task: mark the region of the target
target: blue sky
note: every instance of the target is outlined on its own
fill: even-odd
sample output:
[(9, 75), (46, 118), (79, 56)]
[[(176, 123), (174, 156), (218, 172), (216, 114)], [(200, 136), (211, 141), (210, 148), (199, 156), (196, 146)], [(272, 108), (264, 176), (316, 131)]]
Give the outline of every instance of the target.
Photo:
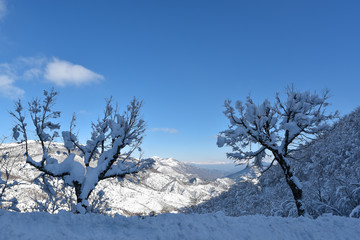
[(63, 112), (63, 129), (67, 128), (73, 112), (77, 112), (80, 137), (84, 139), (89, 136), (90, 122), (102, 114), (105, 98), (113, 96), (120, 106), (126, 105), (134, 96), (144, 100), (143, 115), (149, 129), (143, 145), (145, 156), (171, 157), (184, 161), (227, 161), (225, 155), (226, 149), (217, 149), (215, 135), (228, 125), (222, 113), (224, 99), (243, 100), (249, 93), (258, 103), (266, 98), (273, 99), (276, 92), (283, 92), (285, 87), (293, 82), (298, 89), (320, 91), (325, 88), (329, 88), (332, 94), (330, 110), (340, 110), (341, 115), (351, 112), (360, 103), (360, 1), (210, 1), (138, 1), (0, 0), (0, 107), (2, 135), (9, 135), (13, 123), (7, 111), (11, 109), (14, 99), (21, 97), (26, 101), (42, 94), (42, 90), (54, 87), (60, 92), (56, 108)]

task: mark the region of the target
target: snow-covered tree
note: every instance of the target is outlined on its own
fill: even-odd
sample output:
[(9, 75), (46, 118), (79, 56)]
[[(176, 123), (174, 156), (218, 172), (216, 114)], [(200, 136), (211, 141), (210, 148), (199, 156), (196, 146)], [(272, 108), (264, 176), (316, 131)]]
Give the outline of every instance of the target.
[[(355, 111), (343, 117), (338, 121), (332, 125), (331, 130), (312, 141), (308, 143), (298, 151), (294, 152), (290, 159), (291, 166), (295, 174), (301, 181), (303, 187), (304, 195), (303, 201), (305, 204), (307, 214), (315, 218), (324, 214), (330, 214), (343, 216), (360, 217), (359, 211), (360, 200), (360, 109), (359, 107)], [(222, 211), (227, 215), (236, 216), (256, 214), (260, 214), (268, 216), (296, 216), (297, 212), (291, 192), (287, 190), (287, 185), (281, 168), (278, 164), (274, 164), (271, 168), (254, 181), (256, 179), (245, 179), (234, 185), (225, 193), (191, 209), (194, 212), (201, 213)]]
[(228, 146), (232, 147), (232, 152), (226, 154), (227, 156), (239, 163), (249, 163), (251, 161), (259, 166), (267, 154), (273, 157), (273, 162), (276, 161), (282, 170), (287, 184), (290, 188), (296, 205), (298, 215), (302, 217), (305, 213), (302, 185), (294, 173), (289, 160), (291, 153), (297, 150), (310, 139), (315, 136), (320, 134), (325, 130), (329, 129), (328, 121), (336, 117), (338, 113), (332, 114), (326, 114), (325, 112), (328, 102), (329, 93), (327, 90), (321, 95), (314, 93), (297, 91), (292, 87), (286, 89), (286, 100), (281, 100), (279, 93), (275, 96), (275, 104), (271, 104), (267, 99), (260, 105), (255, 104), (251, 97), (247, 97), (245, 104), (238, 100), (234, 107), (230, 100), (225, 101), (225, 109), (224, 114), (230, 121), (229, 129), (222, 131), (218, 137), (217, 144), (219, 147)]
[(44, 173), (42, 173), (34, 179), (33, 183), (39, 186), (42, 191), (42, 194), (39, 194), (39, 192), (34, 191), (34, 195), (32, 198), (35, 203), (34, 210), (42, 212), (48, 212), (53, 214), (58, 212), (60, 210), (72, 210), (75, 208), (74, 204), (74, 200), (73, 196), (75, 196), (74, 189), (69, 186), (66, 186), (62, 179), (50, 176)]
[(20, 210), (16, 206), (18, 202), (16, 198), (12, 197), (13, 198), (8, 198), (7, 196), (8, 190), (9, 190), (20, 183), (13, 177), (12, 173), (14, 169), (15, 162), (14, 158), (9, 158), (9, 157), (11, 150), (4, 147), (2, 145), (5, 139), (0, 142), (0, 209), (5, 209), (3, 208), (10, 209), (15, 211), (19, 211)]
[(30, 155), (28, 147), (28, 138), (29, 136), (22, 103), (19, 99), (15, 104), (15, 109), (11, 114), (17, 123), (13, 130), (13, 137), (17, 140), (21, 135), (25, 143), (25, 149), (26, 162), (47, 175), (60, 178), (64, 180), (65, 184), (74, 187), (77, 203), (76, 212), (83, 213), (88, 211), (88, 198), (100, 181), (110, 178), (116, 178), (121, 179), (130, 174), (133, 174), (151, 166), (155, 162), (151, 159), (143, 159), (138, 161), (131, 157), (134, 151), (139, 150), (143, 139), (143, 134), (145, 130), (145, 124), (140, 115), (140, 110), (143, 103), (134, 98), (127, 107), (123, 114), (119, 113), (117, 107), (114, 108), (111, 99), (107, 100), (103, 117), (92, 124), (91, 137), (84, 146), (73, 132), (75, 127), (75, 113), (72, 119), (70, 126), (70, 131), (62, 131), (62, 137), (67, 151), (65, 160), (61, 161), (53, 156), (50, 156), (49, 149), (54, 139), (60, 135), (56, 130), (60, 129), (60, 124), (53, 122), (53, 120), (60, 117), (60, 112), (52, 110), (53, 109), (58, 92), (53, 90), (49, 91), (44, 91), (44, 100), (35, 99), (29, 103), (28, 110), (35, 129), (36, 138), (40, 143), (42, 147), (42, 159), (36, 162)]

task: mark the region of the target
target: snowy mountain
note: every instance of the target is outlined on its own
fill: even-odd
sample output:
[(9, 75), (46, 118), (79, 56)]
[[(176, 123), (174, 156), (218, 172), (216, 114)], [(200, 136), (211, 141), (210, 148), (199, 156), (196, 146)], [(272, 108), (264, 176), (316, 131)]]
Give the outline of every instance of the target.
[[(99, 185), (106, 189), (105, 194), (109, 199), (110, 208), (114, 212), (121, 213), (125, 215), (138, 214), (147, 214), (151, 212), (160, 213), (176, 211), (177, 209), (198, 204), (213, 197), (218, 195), (222, 192), (227, 190), (233, 182), (229, 179), (217, 179), (213, 181), (202, 179), (197, 173), (198, 169), (191, 166), (172, 159), (165, 159), (154, 157), (155, 163), (152, 169), (143, 172), (134, 177), (129, 178), (117, 184), (115, 179)], [(199, 171), (202, 175), (203, 170)]]
[[(213, 180), (213, 172), (186, 164), (170, 158), (164, 159), (157, 157), (153, 157), (155, 163), (152, 168), (129, 177), (119, 182), (117, 179), (102, 180), (96, 188), (92, 199), (96, 199), (100, 190), (104, 190), (103, 199), (107, 199), (105, 206), (101, 206), (105, 212), (113, 214), (117, 213), (128, 216), (136, 214), (143, 215), (154, 213), (174, 212), (181, 208), (195, 205), (214, 197), (227, 190), (234, 182), (227, 178), (217, 179)], [(22, 180), (22, 184), (9, 190), (7, 194), (7, 200), (16, 197), (19, 203), (18, 206), (22, 211), (29, 210), (34, 207), (34, 199), (39, 200), (44, 195), (39, 186), (34, 184), (33, 181), (40, 173), (26, 163), (22, 154), (24, 145), (12, 144), (3, 144), (0, 151), (4, 153), (8, 153), (8, 161), (13, 160), (15, 163), (13, 172), (11, 177)], [(52, 145), (51, 154), (55, 155), (61, 161), (66, 150), (62, 144), (56, 143)], [(40, 160), (41, 156), (41, 149), (39, 144), (31, 142), (29, 146), (32, 154), (36, 159)], [(81, 158), (77, 160), (81, 163)]]

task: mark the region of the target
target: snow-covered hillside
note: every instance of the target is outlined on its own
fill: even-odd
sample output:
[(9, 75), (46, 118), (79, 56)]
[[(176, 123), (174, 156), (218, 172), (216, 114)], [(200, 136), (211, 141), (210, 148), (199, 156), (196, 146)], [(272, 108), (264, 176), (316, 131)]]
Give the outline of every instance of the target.
[(170, 239), (177, 240), (187, 240), (236, 239), (257, 240), (262, 239), (273, 240), (305, 240), (322, 239), (331, 240), (358, 239), (360, 235), (360, 221), (356, 219), (332, 216), (322, 217), (315, 220), (307, 218), (290, 218), (255, 216), (229, 217), (221, 213), (200, 215), (196, 214), (187, 215), (183, 214), (165, 214), (154, 217), (147, 217), (143, 218), (134, 216), (128, 218), (120, 216), (111, 217), (98, 215), (76, 215), (69, 213), (52, 214), (44, 213), (19, 213), (0, 211), (0, 226), (7, 231), (1, 231), (0, 239), (9, 239), (48, 240), (67, 239), (78, 240), (85, 239), (89, 240), (94, 239), (118, 240), (127, 239), (141, 240), (152, 239), (166, 240)]
[(257, 179), (256, 179), (260, 174), (261, 173), (259, 169), (260, 168), (250, 167), (246, 167), (241, 170), (226, 176), (229, 178), (235, 181), (236, 182), (247, 181), (245, 180), (255, 181), (256, 183)]
[(145, 171), (134, 177), (131, 177), (119, 183), (115, 179), (100, 183), (99, 187), (105, 189), (105, 196), (109, 198), (109, 203), (113, 213), (120, 213), (125, 215), (134, 214), (148, 214), (151, 212), (159, 213), (176, 211), (177, 209), (197, 204), (216, 196), (222, 192), (227, 190), (233, 182), (226, 178), (213, 181), (202, 180), (196, 173), (196, 168), (172, 159), (165, 159), (154, 157), (155, 163), (152, 169)]
[[(212, 172), (207, 173), (206, 169), (201, 169), (188, 164), (183, 163), (173, 159), (164, 159), (157, 157), (153, 157), (155, 163), (151, 169), (141, 172), (135, 176), (131, 176), (120, 182), (116, 179), (111, 179), (100, 182), (95, 191), (103, 190), (108, 205), (106, 207), (112, 209), (106, 213), (116, 214), (116, 213), (128, 216), (136, 214), (142, 215), (146, 215), (152, 212), (157, 214), (167, 212), (174, 212), (181, 208), (197, 204), (210, 199), (229, 189), (234, 182), (227, 178), (221, 178), (213, 180), (205, 180), (212, 177)], [(13, 188), (8, 191), (7, 198), (10, 199), (16, 197), (19, 203), (18, 206), (22, 211), (30, 211), (34, 206), (34, 198), (39, 199), (44, 194), (37, 185), (31, 183), (34, 178), (41, 173), (25, 163), (22, 154), (22, 145), (12, 144), (2, 146), (2, 152), (9, 152), (8, 160), (16, 159), (15, 168), (12, 173), (13, 177), (18, 178), (22, 180), (22, 184)], [(62, 153), (66, 151), (61, 144), (54, 144), (51, 152), (59, 158), (64, 158)], [(32, 154), (41, 157), (41, 150), (39, 144), (31, 142), (30, 147)]]
[[(290, 161), (295, 173), (302, 183), (304, 192), (304, 200), (308, 213), (315, 217), (324, 214), (331, 214), (343, 216), (347, 216), (360, 217), (360, 108), (357, 109), (340, 119), (333, 127), (331, 131), (307, 145), (302, 151), (298, 151)], [(280, 166), (275, 165), (260, 177), (258, 182), (243, 178), (240, 174), (245, 174), (249, 178), (248, 169), (232, 177), (243, 181), (233, 186), (228, 191), (195, 208), (195, 212), (205, 213), (209, 212), (224, 211), (227, 215), (236, 216), (254, 214), (258, 214), (284, 216), (297, 216), (294, 201), (289, 188), (286, 183)]]

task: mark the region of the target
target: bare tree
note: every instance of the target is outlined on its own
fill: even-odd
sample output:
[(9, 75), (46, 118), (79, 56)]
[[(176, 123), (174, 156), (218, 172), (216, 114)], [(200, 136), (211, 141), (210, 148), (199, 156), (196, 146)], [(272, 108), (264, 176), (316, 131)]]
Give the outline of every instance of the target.
[[(58, 94), (55, 90), (48, 91), (44, 91), (44, 100), (35, 99), (29, 103), (29, 111), (38, 141), (40, 142), (42, 149), (42, 159), (36, 162), (30, 155), (28, 147), (28, 131), (22, 104), (19, 99), (15, 104), (15, 111), (10, 113), (18, 123), (13, 130), (13, 136), (16, 140), (21, 134), (25, 142), (25, 148), (26, 162), (47, 175), (60, 178), (64, 180), (65, 184), (74, 187), (77, 205), (76, 210), (79, 214), (88, 211), (88, 199), (90, 195), (100, 181), (110, 178), (117, 178), (121, 179), (130, 174), (133, 174), (151, 166), (155, 162), (151, 159), (136, 160), (130, 157), (135, 150), (139, 149), (143, 139), (143, 134), (145, 130), (145, 124), (140, 115), (140, 110), (142, 106), (142, 102), (138, 101), (134, 98), (127, 107), (123, 114), (119, 113), (117, 107), (114, 109), (111, 98), (107, 100), (103, 117), (92, 124), (91, 138), (84, 145), (80, 143), (77, 137), (73, 132), (75, 127), (75, 113), (72, 119), (70, 126), (70, 131), (63, 131), (62, 136), (67, 153), (65, 160), (60, 162), (55, 158), (50, 155), (49, 150), (52, 141), (59, 135), (56, 130), (60, 129), (60, 125), (52, 120), (60, 117), (60, 112), (53, 110), (55, 99)], [(82, 161), (76, 160), (76, 157)]]
[[(297, 177), (295, 176), (289, 160), (291, 153), (300, 147), (310, 139), (328, 129), (329, 125), (326, 123), (337, 116), (337, 112), (334, 114), (324, 114), (328, 103), (329, 92), (325, 91), (321, 96), (315, 93), (296, 91), (292, 86), (286, 89), (286, 101), (281, 100), (279, 94), (277, 94), (273, 105), (267, 100), (257, 106), (249, 96), (244, 104), (238, 100), (233, 108), (230, 100), (225, 101), (225, 109), (224, 114), (230, 121), (229, 129), (221, 132), (216, 143), (219, 147), (228, 146), (232, 147), (232, 152), (227, 154), (228, 158), (234, 159), (237, 163), (248, 163), (252, 161), (255, 164), (260, 164), (269, 151), (273, 158), (281, 167), (287, 183), (291, 190), (297, 209), (299, 216), (303, 216), (305, 212), (303, 201), (303, 193), (301, 184)], [(256, 150), (251, 150), (251, 147), (256, 148)]]

